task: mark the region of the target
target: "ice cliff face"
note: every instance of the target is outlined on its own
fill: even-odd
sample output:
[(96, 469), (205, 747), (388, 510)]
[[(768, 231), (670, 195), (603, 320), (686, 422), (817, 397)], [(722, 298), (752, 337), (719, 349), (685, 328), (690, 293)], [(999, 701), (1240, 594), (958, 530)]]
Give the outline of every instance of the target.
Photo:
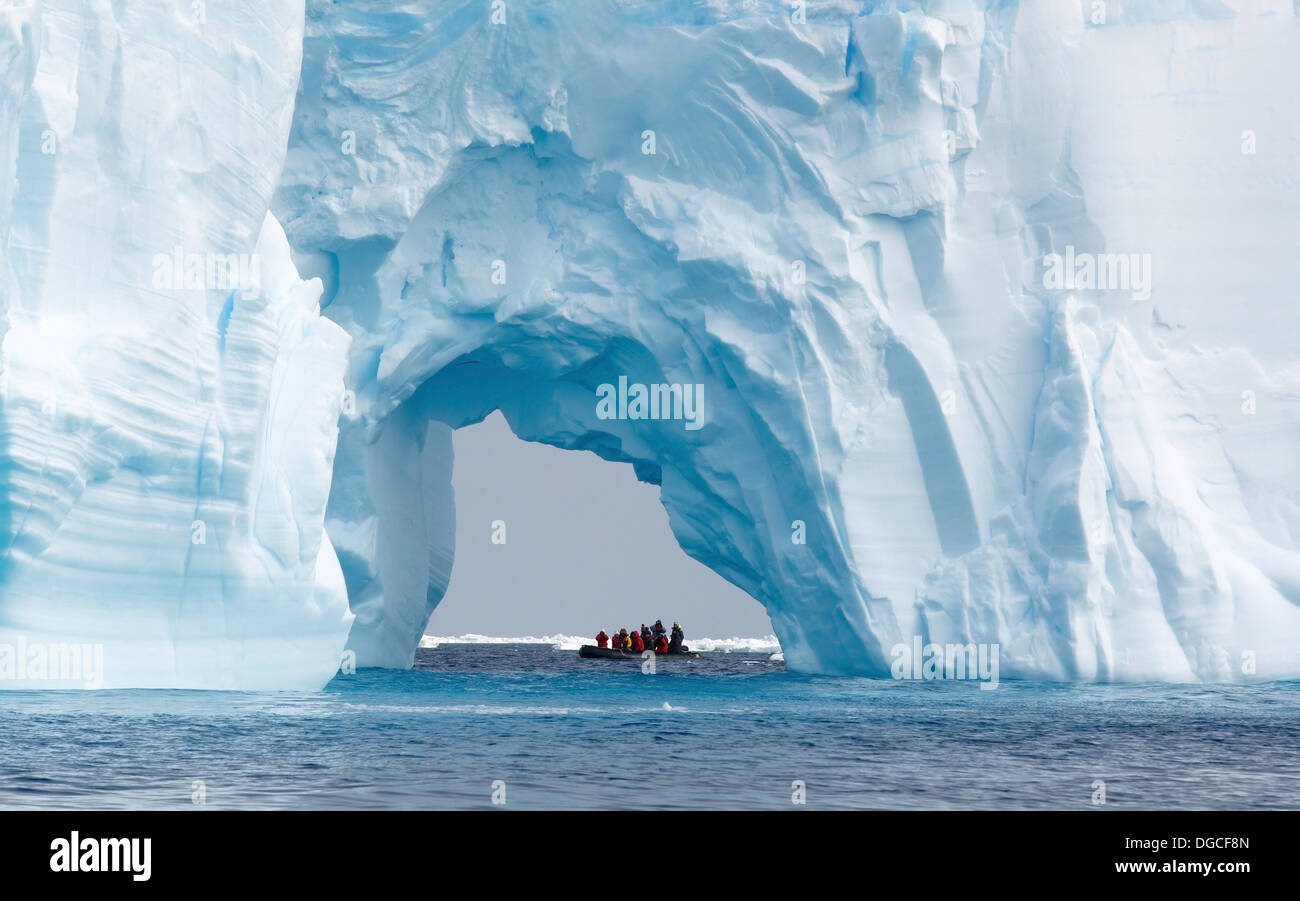
[[(998, 644), (1003, 678), (1230, 680), (1300, 676), (1300, 528), (1294, 290), (1300, 263), (1289, 244), (1300, 221), (1299, 119), (1280, 86), (1295, 81), (1300, 23), (1291, 2), (1046, 3), (456, 2), (360, 0), (296, 10), (207, 6), (206, 24), (48, 3), (39, 22), (13, 19), (0, 124), (10, 128), (18, 189), (6, 207), (9, 232), (2, 483), (10, 516), (0, 624), (29, 632), (78, 622), (88, 637), (130, 627), (154, 635), (223, 636), (213, 656), (293, 645), (281, 677), (321, 681), (343, 643), (342, 580), (356, 618), (348, 640), (360, 664), (407, 665), (452, 563), (451, 431), (500, 407), (518, 436), (634, 464), (640, 478), (658, 484), (680, 546), (765, 604), (791, 668), (886, 675), (897, 643)], [(149, 260), (176, 244), (264, 254), (259, 291), (151, 292)], [(696, 389), (704, 423), (600, 416), (598, 391), (621, 382)], [(59, 418), (40, 413), (41, 391), (56, 377), (73, 406)], [(195, 557), (189, 527), (199, 518), (222, 540)], [(41, 157), (36, 135), (60, 132), (60, 153)]]
[[(298, 279), (282, 229), (266, 210), (284, 155), (300, 63), (302, 12), (289, 3), (242, 10), (237, 4), (207, 3), (201, 17), (170, 3), (54, 3), (3, 12), (5, 80), (0, 122), (5, 127), (7, 244), (0, 416), (0, 502), (4, 551), (0, 571), (0, 686), (9, 687), (153, 686), (258, 688), (319, 687), (336, 671), (350, 617), (338, 562), (323, 531), (348, 337), (317, 312), (320, 284)], [(102, 656), (102, 673), (71, 672), (84, 645)]]

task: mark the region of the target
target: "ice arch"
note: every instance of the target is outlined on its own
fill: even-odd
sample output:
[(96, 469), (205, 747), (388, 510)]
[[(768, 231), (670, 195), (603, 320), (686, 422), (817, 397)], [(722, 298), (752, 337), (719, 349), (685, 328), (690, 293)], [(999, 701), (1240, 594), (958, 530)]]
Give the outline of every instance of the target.
[[(428, 202), (374, 273), (365, 313), (387, 328), (356, 330), (349, 383), (357, 386), (358, 416), (343, 427), (328, 525), (358, 603), (352, 641), (362, 663), (404, 664), (451, 568), (445, 496), (432, 488), (449, 480), (448, 431), (500, 408), (517, 436), (633, 464), (640, 479), (660, 485), (672, 528), (682, 548), (766, 604), (797, 661), (810, 668), (828, 668), (803, 649), (820, 648), (835, 660), (883, 660), (845, 554), (821, 469), (837, 451), (838, 436), (815, 434), (810, 423), (788, 421), (800, 395), (825, 392), (826, 375), (808, 367), (819, 351), (786, 331), (783, 310), (760, 288), (749, 303), (760, 334), (705, 299), (725, 288), (727, 275), (688, 268), (627, 221), (629, 213), (613, 182), (599, 187), (553, 221), (524, 223), (502, 251), (499, 223), (562, 200), (564, 190), (582, 191), (584, 163), (561, 141), (538, 135), (541, 146), (510, 148), (472, 167)], [(689, 385), (703, 397), (702, 428), (690, 429), (680, 420), (610, 420), (597, 418), (596, 389), (621, 377), (632, 383)], [(585, 244), (596, 258), (624, 259), (643, 273), (631, 281), (605, 266), (569, 273), (563, 250)], [(385, 500), (389, 474), (421, 470), (432, 506), (413, 507), (406, 489), (394, 484), (395, 505)], [(339, 297), (329, 309), (339, 320), (356, 328), (351, 297)], [(363, 522), (374, 522), (374, 543), (354, 548), (347, 540)], [(427, 559), (428, 583), (409, 576), (410, 560)], [(383, 564), (391, 540), (404, 543), (395, 570)], [(826, 611), (826, 618), (787, 613), (792, 598), (797, 609)], [(521, 207), (492, 209), (492, 198), (508, 196)], [(393, 577), (412, 587), (399, 595), (387, 587)], [(504, 285), (493, 280), (498, 260), (504, 262)], [(550, 277), (560, 288), (538, 290), (538, 281)], [(762, 379), (749, 372), (754, 361), (763, 367)], [(601, 234), (610, 247), (589, 246)], [(829, 339), (843, 344), (828, 322)], [(773, 370), (790, 374), (771, 383)], [(755, 355), (756, 339), (769, 348)]]
[[(619, 64), (612, 55), (540, 67), (548, 53), (565, 54), (548, 26), (529, 31), (544, 44), (523, 46), (518, 31), (491, 32), (462, 8), (430, 11), (428, 23), (378, 18), (360, 48), (343, 20), (365, 12), (322, 9), (311, 17), (293, 152), (276, 203), (306, 267), (338, 286), (326, 312), (354, 334), (349, 383), (355, 390), (356, 418), (343, 425), (328, 524), (355, 599), (352, 643), (362, 663), (405, 664), (449, 572), (448, 515), (439, 495), (449, 458), (447, 431), (500, 408), (518, 436), (634, 464), (640, 478), (659, 484), (672, 527), (684, 550), (765, 603), (793, 666), (884, 672), (883, 637), (899, 633), (889, 601), (864, 590), (850, 544), (856, 539), (844, 517), (840, 473), (846, 465), (867, 470), (855, 482), (890, 481), (879, 462), (852, 455), (877, 408), (901, 424), (902, 410), (886, 389), (879, 348), (894, 340), (857, 272), (865, 234), (902, 243), (901, 227), (889, 218), (849, 233), (828, 175), (825, 140), (813, 133), (831, 121), (862, 129), (862, 115), (831, 100), (843, 88), (847, 32), (825, 32), (811, 45), (786, 25), (757, 16), (671, 47), (709, 75), (698, 93), (682, 69), (649, 65), (644, 75), (674, 82), (646, 95), (650, 107), (572, 127), (578, 91), (595, 91), (583, 105), (617, 109), (619, 78), (567, 83), (569, 66)], [(703, 386), (705, 426), (691, 431), (678, 422), (597, 420), (594, 390), (623, 376), (631, 382)], [(389, 52), (412, 71), (417, 111), (363, 103), (343, 113), (332, 99), (369, 91), (369, 65), (350, 62)], [(744, 68), (753, 97), (711, 110), (714, 95), (732, 66)], [(730, 43), (735, 36), (765, 41), (789, 53), (798, 70), (750, 56)], [(916, 459), (908, 431), (890, 429), (875, 451), (904, 465)], [(426, 504), (416, 500), (389, 479), (392, 473), (419, 473)], [(476, 70), (464, 94), (441, 90), (463, 64)], [(797, 127), (818, 156), (808, 160), (781, 130)], [(420, 135), (418, 121), (445, 121), (448, 133)], [(928, 511), (908, 539), (933, 540)], [(637, 29), (651, 40), (673, 40), (670, 31), (648, 25)], [(608, 27), (638, 26), (601, 6)], [(530, 16), (578, 16), (559, 3)], [(741, 184), (770, 185), (753, 196), (737, 196)], [(336, 138), (346, 132), (354, 153), (339, 154)], [(526, 59), (513, 72), (504, 60), (522, 50)], [(675, 181), (677, 171), (691, 172), (695, 185)], [(523, 109), (507, 98), (521, 89)]]
[[(812, 4), (806, 22), (780, 3), (531, 3), (496, 22), (482, 2), (410, 4), (309, 3), (303, 72), (287, 164), (273, 204), (305, 269), (324, 277), (328, 315), (351, 333), (350, 411), (342, 427), (327, 526), (347, 574), (356, 620), (350, 641), (363, 662), (403, 665), (448, 573), (447, 430), (501, 408), (518, 436), (632, 463), (641, 478), (659, 483), (680, 546), (764, 603), (794, 668), (885, 674), (893, 645), (913, 639), (999, 644), (1004, 675), (1076, 679), (1224, 679), (1300, 673), (1300, 568), (1295, 465), (1237, 436), (1236, 398), (1217, 386), (1252, 383), (1280, 398), (1296, 396), (1293, 374), (1270, 375), (1245, 352), (1207, 352), (1174, 336), (1147, 296), (1134, 303), (1102, 290), (1049, 291), (1037, 270), (1047, 253), (1106, 253), (1111, 230), (1129, 243), (1148, 239), (1105, 211), (1123, 202), (1107, 172), (1142, 182), (1141, 139), (1099, 142), (1115, 124), (1069, 67), (1079, 45), (1121, 70), (1133, 62), (1124, 29), (1184, 27), (1123, 18), (1094, 29), (1075, 5), (952, 2), (930, 15), (910, 2)], [(707, 424), (696, 432), (665, 422), (596, 419), (594, 389), (616, 380), (704, 385)], [(1197, 49), (1175, 44), (1169, 85), (1155, 84), (1135, 102), (1150, 103), (1193, 84)], [(1189, 26), (1220, 50), (1222, 70), (1248, 65), (1216, 31), (1235, 27), (1230, 15)], [(1269, 414), (1269, 433), (1296, 439), (1291, 401)], [(1194, 290), (1158, 295), (1163, 308), (1186, 312), (1204, 304)], [(1276, 38), (1250, 31), (1253, 47), (1282, 47), (1295, 28), (1290, 19)], [(1184, 177), (1205, 177), (1204, 160), (1181, 157)], [(1226, 128), (1244, 94), (1213, 108)]]

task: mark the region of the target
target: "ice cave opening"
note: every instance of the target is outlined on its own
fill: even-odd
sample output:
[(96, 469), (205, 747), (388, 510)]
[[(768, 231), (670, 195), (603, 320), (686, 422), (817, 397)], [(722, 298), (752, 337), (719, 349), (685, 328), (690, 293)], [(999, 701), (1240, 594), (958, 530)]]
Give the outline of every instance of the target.
[[(715, 496), (712, 503), (723, 514), (712, 518), (696, 500), (710, 490), (680, 443), (692, 434), (685, 419), (671, 417), (676, 401), (665, 400), (662, 419), (601, 419), (599, 386), (619, 384), (618, 370), (639, 378), (647, 367), (627, 364), (637, 353), (615, 341), (607, 351), (553, 382), (507, 365), (499, 351), (485, 348), (457, 359), (430, 376), (382, 417), (373, 414), (384, 402), (374, 395), (358, 402), (373, 415), (344, 416), (326, 525), (341, 562), (354, 621), (348, 643), (359, 666), (409, 666), (431, 615), (448, 594), (457, 554), (472, 534), (471, 567), (479, 566), (478, 591), (508, 590), (517, 596), (498, 609), (525, 610), (517, 594), (539, 593), (537, 618), (476, 629), (451, 627), (438, 635), (474, 631), (503, 635), (581, 634), (614, 624), (612, 617), (691, 620), (708, 634), (760, 636), (776, 631), (763, 607), (752, 607), (762, 583), (743, 555), (754, 550), (753, 519)], [(470, 458), (479, 469), (478, 487), (500, 498), (527, 480), (565, 479), (587, 493), (582, 511), (556, 509), (550, 527), (537, 522), (565, 486), (536, 486), (521, 507), (535, 539), (544, 532), (545, 545), (525, 551), (519, 565), (483, 578), (492, 556), (528, 538), (522, 523), (488, 513), (479, 495), (457, 499), (453, 486), (456, 458), (453, 433), (466, 427), (492, 436), (467, 443), (471, 454), (506, 441), (520, 446), (547, 445), (523, 472), (487, 473), (482, 460)], [(587, 617), (547, 628), (545, 595), (571, 591), (616, 594), (612, 606), (597, 597), (562, 602), (556, 614)], [(637, 481), (658, 487), (647, 493), (601, 461), (631, 463)], [(591, 451), (602, 460), (556, 465), (558, 458), (583, 459), (586, 455), (557, 455), (553, 448)], [(625, 572), (629, 552), (616, 550), (621, 541), (647, 548), (646, 555)], [(539, 554), (545, 556), (551, 584), (537, 584)], [(474, 523), (456, 522), (462, 504), (476, 511)], [(584, 552), (603, 557), (604, 570), (581, 562)], [(562, 577), (563, 566), (587, 566), (589, 571)], [(468, 596), (457, 601), (463, 605), (493, 602)], [(767, 490), (760, 479), (750, 478), (750, 489)], [(645, 376), (656, 389), (671, 384)], [(510, 466), (525, 458), (516, 451)]]
[(585, 636), (588, 644), (596, 630), (634, 626), (660, 618), (669, 623), (679, 619), (693, 636), (760, 637), (771, 633), (770, 620), (754, 599), (684, 553), (674, 539), (656, 487), (638, 481), (629, 466), (608, 463), (586, 452), (570, 452), (517, 438), (498, 412), (479, 423), (454, 430), (455, 558), (447, 590), (424, 631), (432, 636)]

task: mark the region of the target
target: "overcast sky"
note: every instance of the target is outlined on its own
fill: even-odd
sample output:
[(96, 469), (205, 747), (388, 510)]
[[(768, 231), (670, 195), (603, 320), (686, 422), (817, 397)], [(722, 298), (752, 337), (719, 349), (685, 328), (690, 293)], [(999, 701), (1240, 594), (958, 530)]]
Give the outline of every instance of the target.
[[(516, 439), (499, 412), (482, 422), (456, 431), (454, 478), (457, 520), (456, 555), (448, 591), (425, 629), (428, 635), (457, 635), (469, 632), (500, 636), (563, 634), (594, 635), (600, 628), (631, 627), (660, 618), (668, 625), (679, 619), (688, 637), (763, 637), (772, 630), (762, 605), (680, 550), (672, 534), (656, 487), (636, 481), (631, 465), (606, 462), (588, 451), (568, 451)], [(491, 542), (493, 520), (505, 521), (505, 545)]]

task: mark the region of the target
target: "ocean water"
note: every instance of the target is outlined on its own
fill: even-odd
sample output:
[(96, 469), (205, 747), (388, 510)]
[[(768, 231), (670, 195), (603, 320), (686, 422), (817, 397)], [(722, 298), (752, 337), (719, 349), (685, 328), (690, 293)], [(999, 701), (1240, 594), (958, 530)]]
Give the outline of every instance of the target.
[[(0, 692), (0, 808), (492, 808), (494, 791), (505, 808), (794, 808), (801, 789), (806, 808), (1300, 808), (1300, 682), (1242, 686), (1084, 686), (1003, 682), (994, 690), (980, 690), (977, 683), (848, 679), (794, 675), (768, 653), (712, 653), (697, 661), (660, 659), (655, 674), (643, 674), (639, 661), (593, 661), (545, 644), (444, 645), (420, 649), (412, 671), (361, 670), (314, 693), (215, 693), (168, 691)], [(1092, 804), (1102, 781), (1106, 805)]]

